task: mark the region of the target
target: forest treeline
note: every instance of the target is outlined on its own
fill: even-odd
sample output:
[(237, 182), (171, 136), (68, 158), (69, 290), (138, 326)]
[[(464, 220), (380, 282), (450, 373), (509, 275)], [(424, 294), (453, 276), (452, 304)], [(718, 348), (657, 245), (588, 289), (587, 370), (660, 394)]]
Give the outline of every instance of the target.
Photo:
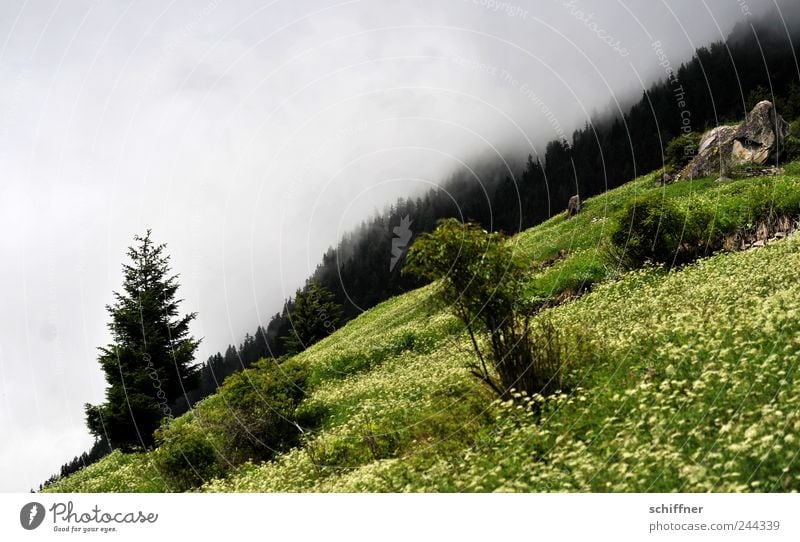
[[(489, 231), (511, 234), (529, 228), (564, 210), (572, 194), (587, 199), (664, 165), (664, 148), (676, 137), (689, 132), (700, 133), (713, 126), (741, 120), (754, 104), (765, 98), (775, 102), (778, 113), (788, 120), (800, 118), (800, 71), (797, 62), (800, 25), (793, 25), (788, 35), (778, 13), (773, 13), (740, 23), (726, 40), (698, 49), (691, 60), (673, 68), (656, 43), (652, 53), (664, 70), (664, 78), (650, 87), (625, 113), (593, 120), (573, 132), (571, 140), (550, 140), (541, 155), (529, 155), (526, 162), (508, 165), (508, 160), (487, 161), (471, 170), (459, 170), (437, 188), (418, 197), (399, 200), (363, 223), (326, 251), (312, 276), (294, 297), (286, 300), (282, 310), (247, 334), (241, 342), (209, 357), (199, 368), (198, 385), (170, 407), (175, 415), (187, 410), (191, 404), (215, 392), (225, 378), (263, 358), (277, 358), (300, 351), (364, 311), (389, 298), (420, 286), (420, 279), (401, 273), (405, 251), (418, 235), (433, 231), (438, 221), (449, 217), (477, 222)], [(102, 439), (88, 452), (64, 465), (53, 479), (70, 474), (105, 455), (110, 448)], [(316, 314), (326, 324), (313, 331), (301, 330)]]

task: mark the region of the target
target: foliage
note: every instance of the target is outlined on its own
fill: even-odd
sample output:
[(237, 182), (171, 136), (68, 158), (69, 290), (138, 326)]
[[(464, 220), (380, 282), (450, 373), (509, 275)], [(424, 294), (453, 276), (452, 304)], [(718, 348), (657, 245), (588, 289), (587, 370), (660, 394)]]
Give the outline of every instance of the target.
[[(780, 156), (782, 162), (800, 159), (800, 118), (799, 118), (790, 123), (790, 134), (785, 140), (781, 155)], [(800, 99), (800, 87), (798, 87), (798, 96)]]
[(112, 446), (128, 450), (138, 446), (150, 446), (153, 441), (152, 433), (158, 426), (162, 418), (171, 414), (170, 404), (196, 385), (197, 375), (192, 363), (195, 351), (199, 343), (189, 335), (189, 324), (197, 314), (179, 315), (179, 300), (175, 297), (179, 286), (176, 275), (170, 275), (169, 256), (164, 254), (165, 245), (153, 245), (149, 229), (144, 237), (133, 237), (138, 245), (128, 249), (131, 264), (123, 264), (123, 293), (114, 293), (115, 303), (106, 307), (112, 320), (108, 325), (114, 343), (100, 349), (99, 361), (109, 386), (106, 392), (106, 402), (97, 406), (86, 405), (87, 425), (94, 436), (107, 438)]
[(216, 395), (203, 402), (198, 408), (198, 423), (205, 431), (215, 435), (214, 441), (219, 444), (219, 452), (224, 461), (236, 464), (251, 458), (267, 459), (279, 452), (287, 450), (296, 442), (301, 430), (295, 420), (295, 412), (304, 395), (308, 372), (303, 364), (293, 360), (278, 364), (272, 360), (263, 360), (250, 368), (228, 377)]
[[(786, 119), (796, 119), (800, 118), (800, 85), (795, 81), (790, 84), (788, 90), (782, 91), (778, 100), (777, 99), (778, 112)], [(800, 135), (800, 132), (794, 131), (795, 135)]]
[(671, 140), (665, 148), (664, 157), (667, 166), (674, 171), (679, 171), (688, 164), (697, 153), (702, 134), (695, 132), (682, 133)]
[(135, 453), (124, 453), (120, 450), (115, 450), (97, 462), (79, 471), (44, 488), (44, 492), (70, 493), (75, 492), (135, 492), (139, 493), (152, 492), (164, 492), (168, 489), (158, 471), (153, 465), (148, 454), (139, 452)]
[(579, 295), (591, 289), (593, 285), (606, 279), (609, 274), (609, 269), (607, 263), (597, 249), (578, 249), (565, 258), (546, 268), (529, 281), (528, 296), (532, 298), (543, 300), (547, 305), (567, 297)]
[[(543, 391), (542, 368), (530, 369), (537, 360), (528, 323), (534, 308), (522, 295), (524, 268), (514, 257), (512, 244), (507, 243), (501, 234), (487, 232), (475, 224), (462, 224), (453, 218), (441, 221), (434, 232), (420, 236), (410, 249), (405, 271), (426, 279), (437, 281), (436, 290), (439, 301), (460, 319), (470, 337), (478, 362), (471, 364), (471, 372), (498, 394), (506, 398), (514, 387), (533, 393)], [(488, 350), (479, 344), (478, 337), (479, 333), (486, 333), (489, 344)], [(495, 379), (493, 371), (497, 371), (499, 382)]]
[(800, 158), (800, 137), (793, 135), (789, 135), (785, 140), (783, 152), (783, 155), (781, 155), (782, 160), (788, 161), (789, 160), (795, 160)]
[(760, 102), (764, 100), (772, 100), (773, 96), (771, 91), (763, 85), (759, 84), (754, 88), (747, 94), (746, 105), (748, 111), (753, 109), (752, 108)]
[(186, 491), (222, 474), (223, 466), (219, 460), (211, 432), (205, 430), (198, 424), (193, 422), (192, 415), (186, 415), (160, 427), (155, 434), (157, 448), (152, 455), (154, 465), (165, 481), (170, 491)]
[[(790, 134), (796, 136), (800, 137), (800, 116), (798, 116), (795, 120), (790, 123)], [(798, 87), (798, 94), (800, 94), (800, 87)]]
[[(513, 386), (517, 389), (527, 393), (529, 389), (543, 396), (548, 396), (561, 391), (564, 386), (564, 377), (566, 361), (569, 355), (567, 351), (567, 342), (563, 336), (550, 320), (543, 318), (537, 318), (532, 324), (530, 330), (531, 356), (529, 366), (517, 368), (521, 385)], [(575, 341), (577, 346), (581, 341)]]
[(330, 335), (340, 325), (342, 317), (341, 307), (336, 303), (330, 291), (315, 282), (310, 282), (304, 290), (298, 293), (294, 301), (293, 309), (289, 313), (289, 319), (291, 326), (291, 331), (283, 338), (287, 353), (295, 354), (304, 350), (312, 344)]
[(627, 203), (617, 217), (617, 225), (610, 237), (612, 243), (621, 261), (631, 268), (641, 267), (646, 261), (672, 265), (678, 259), (678, 250), (684, 239), (686, 217), (675, 204), (662, 193), (655, 192), (634, 198)]

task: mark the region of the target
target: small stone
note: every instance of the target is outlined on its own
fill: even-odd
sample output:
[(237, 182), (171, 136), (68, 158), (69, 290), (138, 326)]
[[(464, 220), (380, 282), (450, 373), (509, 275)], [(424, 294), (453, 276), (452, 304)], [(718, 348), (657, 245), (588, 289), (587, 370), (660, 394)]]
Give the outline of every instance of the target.
[(576, 215), (580, 212), (581, 208), (581, 201), (579, 195), (573, 195), (569, 200), (568, 204), (567, 215), (568, 217), (572, 217)]
[(656, 186), (662, 186), (670, 184), (675, 180), (674, 176), (669, 174), (665, 172), (660, 175), (660, 176), (656, 183)]

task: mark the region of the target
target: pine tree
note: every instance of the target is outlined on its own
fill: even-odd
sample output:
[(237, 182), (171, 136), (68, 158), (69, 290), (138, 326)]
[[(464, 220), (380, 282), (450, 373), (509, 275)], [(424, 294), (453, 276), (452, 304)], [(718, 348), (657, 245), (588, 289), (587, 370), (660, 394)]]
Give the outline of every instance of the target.
[(134, 236), (137, 246), (128, 248), (129, 263), (123, 265), (124, 282), (122, 293), (114, 293), (115, 303), (106, 307), (112, 320), (108, 325), (113, 342), (100, 350), (98, 360), (105, 374), (108, 385), (105, 404), (86, 406), (87, 425), (94, 436), (107, 438), (111, 445), (126, 450), (136, 447), (149, 447), (153, 441), (152, 434), (162, 419), (172, 414), (170, 405), (174, 403), (197, 385), (198, 370), (192, 363), (199, 342), (190, 336), (189, 326), (196, 313), (180, 316), (178, 307), (181, 301), (175, 297), (179, 286), (176, 275), (170, 275), (169, 256), (164, 253), (165, 244), (156, 245), (151, 241), (149, 229), (144, 237)]
[(223, 365), (224, 367), (223, 378), (243, 368), (240, 358), (235, 346), (229, 344), (224, 355), (224, 361)]

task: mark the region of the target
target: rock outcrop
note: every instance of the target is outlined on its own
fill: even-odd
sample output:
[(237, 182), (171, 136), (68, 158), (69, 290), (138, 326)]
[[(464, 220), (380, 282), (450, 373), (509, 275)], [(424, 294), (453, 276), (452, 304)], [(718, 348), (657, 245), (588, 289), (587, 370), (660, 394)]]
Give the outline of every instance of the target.
[(766, 246), (771, 242), (779, 240), (800, 231), (800, 217), (788, 215), (774, 215), (757, 223), (754, 227), (740, 230), (729, 236), (723, 241), (722, 248), (729, 251), (744, 250)]
[(692, 160), (678, 175), (678, 179), (687, 179), (715, 175), (725, 178), (729, 175), (731, 168), (746, 164), (763, 165), (782, 149), (786, 138), (789, 134), (789, 125), (777, 113), (773, 104), (766, 100), (758, 103), (741, 124), (734, 126), (720, 126), (706, 132), (701, 139), (696, 156)]

